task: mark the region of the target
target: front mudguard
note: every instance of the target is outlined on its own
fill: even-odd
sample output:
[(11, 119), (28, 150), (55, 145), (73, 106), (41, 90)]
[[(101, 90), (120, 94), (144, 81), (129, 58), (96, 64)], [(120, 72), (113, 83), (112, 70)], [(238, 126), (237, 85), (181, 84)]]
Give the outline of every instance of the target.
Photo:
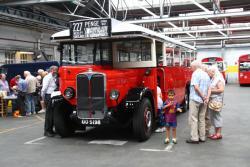
[(136, 88), (130, 89), (127, 95), (125, 103), (125, 108), (129, 110), (136, 111), (138, 108), (140, 103), (145, 97), (149, 99), (154, 109), (155, 103), (154, 105), (153, 91), (146, 87), (138, 87)]

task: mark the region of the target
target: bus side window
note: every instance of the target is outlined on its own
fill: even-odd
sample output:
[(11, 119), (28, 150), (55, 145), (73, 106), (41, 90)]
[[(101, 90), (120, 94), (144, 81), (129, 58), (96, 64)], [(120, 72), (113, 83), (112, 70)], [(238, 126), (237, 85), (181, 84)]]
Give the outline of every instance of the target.
[(116, 42), (115, 43), (119, 59), (118, 58), (119, 62), (137, 62), (146, 61), (150, 61), (152, 60), (151, 53), (151, 45), (150, 41), (136, 40), (132, 41)]
[(191, 62), (195, 60), (196, 58), (195, 52), (191, 52), (190, 57), (190, 65), (191, 63)]
[(185, 58), (184, 62), (186, 67), (190, 67), (191, 61), (191, 53), (190, 52), (186, 52), (185, 57)]
[(156, 50), (157, 64), (159, 66), (163, 66), (164, 62), (163, 64), (163, 47), (162, 49), (163, 45), (161, 42), (157, 42), (156, 40)]
[(186, 58), (186, 52), (184, 51), (181, 52), (180, 61), (180, 66), (186, 66), (186, 60), (185, 62)]
[(180, 49), (175, 49), (174, 52), (174, 66), (180, 66), (181, 64), (181, 54), (179, 50)]
[(65, 44), (63, 48), (64, 61), (67, 62), (72, 62), (75, 60), (73, 58), (75, 50), (74, 47), (74, 45), (66, 44)]
[(167, 63), (166, 62), (167, 66), (173, 66), (173, 55), (171, 51), (170, 53), (166, 53), (166, 61)]

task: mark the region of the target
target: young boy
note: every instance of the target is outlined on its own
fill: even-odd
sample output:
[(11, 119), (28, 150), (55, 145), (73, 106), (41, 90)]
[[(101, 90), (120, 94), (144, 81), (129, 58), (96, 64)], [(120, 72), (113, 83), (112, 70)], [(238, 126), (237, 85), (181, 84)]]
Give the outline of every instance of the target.
[(177, 111), (182, 112), (179, 105), (175, 100), (174, 98), (175, 94), (174, 90), (169, 90), (168, 93), (168, 97), (164, 104), (163, 110), (165, 111), (166, 127), (166, 138), (164, 142), (166, 144), (168, 144), (170, 141), (170, 128), (172, 128), (172, 142), (175, 144), (177, 144), (176, 133), (177, 122), (176, 117), (176, 113)]

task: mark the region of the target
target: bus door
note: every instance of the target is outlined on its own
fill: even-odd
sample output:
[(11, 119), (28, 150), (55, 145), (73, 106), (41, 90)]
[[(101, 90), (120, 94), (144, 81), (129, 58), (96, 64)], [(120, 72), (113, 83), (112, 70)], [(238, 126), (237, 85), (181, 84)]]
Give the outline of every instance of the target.
[(167, 96), (167, 94), (168, 90), (173, 89), (174, 89), (173, 71), (173, 57), (172, 48), (166, 48), (165, 44), (162, 49), (163, 59), (162, 58), (163, 62), (162, 63), (158, 63), (157, 77), (160, 84), (160, 87), (162, 91), (163, 100), (166, 100)]
[(165, 62), (164, 59), (165, 56), (163, 51), (164, 45), (164, 43), (157, 41), (156, 40), (155, 46), (157, 62), (157, 87), (158, 85), (161, 89), (163, 101), (165, 98), (165, 91), (166, 93), (165, 84), (166, 86), (165, 79), (166, 77), (164, 69)]
[(163, 100), (166, 100), (167, 96), (167, 91), (170, 89), (174, 89), (174, 85), (173, 82), (174, 84), (172, 73), (170, 69), (165, 67), (166, 68), (158, 68), (157, 71), (157, 79), (162, 92)]

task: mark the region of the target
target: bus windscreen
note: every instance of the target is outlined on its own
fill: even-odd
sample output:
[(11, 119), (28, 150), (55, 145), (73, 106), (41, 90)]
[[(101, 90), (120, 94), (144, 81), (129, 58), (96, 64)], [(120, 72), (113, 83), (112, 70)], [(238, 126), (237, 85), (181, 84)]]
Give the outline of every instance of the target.
[(223, 62), (206, 62), (202, 63), (205, 64), (209, 66), (216, 66), (217, 67), (219, 71), (223, 71), (224, 67), (223, 66)]
[(250, 62), (240, 62), (239, 66), (240, 64), (239, 68), (239, 71), (242, 72), (250, 72)]

